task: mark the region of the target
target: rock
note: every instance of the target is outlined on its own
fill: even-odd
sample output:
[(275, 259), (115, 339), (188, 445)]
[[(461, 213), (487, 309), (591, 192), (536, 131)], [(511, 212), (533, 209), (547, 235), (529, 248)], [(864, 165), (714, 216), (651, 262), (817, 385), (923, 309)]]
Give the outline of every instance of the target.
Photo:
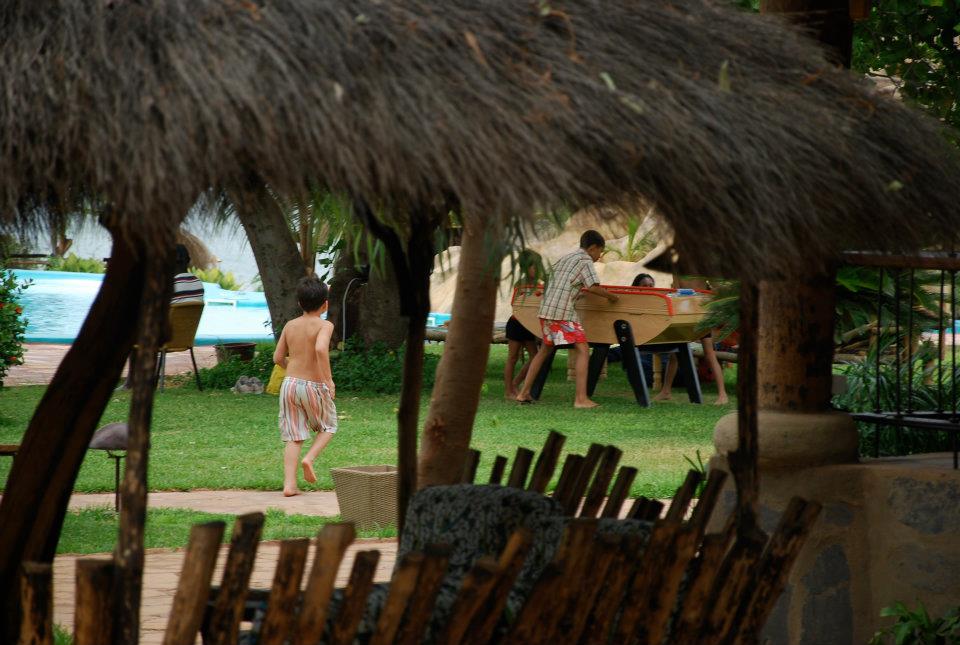
[(264, 386), (260, 379), (254, 377), (240, 376), (231, 391), (237, 394), (262, 394), (264, 390)]

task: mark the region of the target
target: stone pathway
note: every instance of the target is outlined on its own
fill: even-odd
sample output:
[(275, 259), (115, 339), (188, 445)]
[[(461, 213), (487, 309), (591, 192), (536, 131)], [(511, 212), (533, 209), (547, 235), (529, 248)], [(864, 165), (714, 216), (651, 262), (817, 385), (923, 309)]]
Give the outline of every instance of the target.
[[(41, 385), (50, 383), (57, 368), (71, 345), (29, 343), (24, 345), (24, 364), (11, 367), (4, 380), (5, 386), (32, 385)], [(167, 376), (192, 371), (189, 352), (176, 352), (167, 355), (165, 372)], [(213, 346), (199, 346), (194, 348), (194, 354), (199, 368), (211, 367), (217, 363)]]
[[(280, 491), (232, 490), (193, 490), (184, 492), (151, 492), (148, 496), (148, 506), (155, 508), (177, 508), (214, 513), (241, 514), (276, 508), (288, 514), (296, 514), (329, 517), (339, 515), (340, 512), (335, 493), (331, 491), (316, 490), (302, 493), (293, 497), (284, 497)], [(111, 493), (73, 493), (68, 506), (73, 509), (108, 506), (113, 507), (115, 494)]]

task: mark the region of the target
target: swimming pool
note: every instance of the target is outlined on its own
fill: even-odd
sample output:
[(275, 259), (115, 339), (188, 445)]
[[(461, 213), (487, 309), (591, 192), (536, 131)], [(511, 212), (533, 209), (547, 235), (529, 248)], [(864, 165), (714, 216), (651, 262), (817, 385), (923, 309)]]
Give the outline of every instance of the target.
[[(14, 273), (18, 280), (33, 282), (22, 294), (22, 305), (28, 322), (26, 342), (68, 344), (73, 342), (102, 284), (103, 274), (96, 274), (15, 269)], [(225, 290), (215, 283), (204, 283), (205, 304), (196, 338), (196, 345), (211, 345), (223, 342), (250, 341), (272, 341), (273, 337), (270, 327), (270, 317), (263, 292)], [(438, 326), (451, 319), (448, 314), (430, 313), (427, 326)]]
[[(31, 285), (24, 291), (21, 300), (28, 323), (26, 338), (27, 342), (72, 344), (101, 286), (103, 275), (95, 274), (17, 269), (13, 271), (19, 281), (32, 281)], [(263, 292), (241, 292), (224, 290), (217, 284), (203, 283), (206, 302), (196, 337), (197, 345), (210, 345), (223, 342), (273, 340), (268, 309)]]

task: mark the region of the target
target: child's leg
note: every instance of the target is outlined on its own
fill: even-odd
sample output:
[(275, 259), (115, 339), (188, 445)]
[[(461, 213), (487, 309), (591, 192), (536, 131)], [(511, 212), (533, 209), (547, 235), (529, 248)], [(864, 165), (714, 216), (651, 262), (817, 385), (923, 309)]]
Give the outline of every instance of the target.
[(297, 483), (297, 463), (303, 442), (301, 441), (286, 441), (284, 449), (284, 485), (283, 494), (286, 496), (293, 496), (298, 494)]
[(525, 378), (522, 389), (517, 395), (516, 400), (522, 402), (532, 400), (530, 393), (533, 383), (543, 364), (553, 350), (553, 347), (544, 343), (538, 352), (530, 362), (528, 371)]
[(712, 336), (702, 339), (702, 345), (705, 357), (712, 371), (717, 387), (718, 397), (714, 405), (723, 405), (729, 402), (725, 387), (722, 368), (716, 355)]
[(588, 367), (589, 365), (589, 349), (587, 343), (576, 343), (570, 351), (574, 353), (576, 370), (575, 376), (576, 392), (574, 406), (580, 408), (591, 408), (599, 406), (589, 398), (587, 394)]
[(513, 340), (508, 340), (508, 356), (505, 363), (504, 374), (505, 398), (516, 398), (516, 390), (514, 384), (514, 373), (515, 367), (521, 352), (521, 343)]
[(654, 400), (669, 400), (672, 395), (672, 384), (678, 369), (678, 358), (676, 353), (671, 353), (669, 359), (666, 371), (660, 391), (654, 398)]
[(313, 469), (313, 463), (329, 442), (334, 434), (330, 432), (319, 432), (315, 438), (311, 446), (301, 462), (304, 473), (305, 480), (310, 483), (314, 483), (318, 480)]
[(523, 346), (526, 350), (528, 356), (521, 369), (517, 377), (515, 384), (518, 384), (523, 382), (529, 369), (531, 360), (538, 352), (537, 342), (532, 340), (523, 342)]

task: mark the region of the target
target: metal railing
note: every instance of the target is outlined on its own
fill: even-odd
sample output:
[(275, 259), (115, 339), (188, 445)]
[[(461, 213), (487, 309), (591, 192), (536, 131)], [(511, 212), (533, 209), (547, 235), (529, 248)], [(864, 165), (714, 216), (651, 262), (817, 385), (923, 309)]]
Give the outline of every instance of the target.
[[(873, 424), (873, 455), (880, 457), (881, 429), (887, 427), (894, 428), (894, 443), (898, 448), (902, 442), (902, 429), (909, 429), (939, 433), (947, 438), (953, 455), (953, 467), (957, 469), (960, 438), (960, 415), (958, 411), (958, 380), (960, 376), (957, 361), (957, 275), (960, 270), (960, 254), (927, 252), (916, 256), (895, 256), (886, 253), (846, 253), (846, 262), (851, 265), (877, 268), (879, 272), (876, 296), (876, 328), (871, 359), (874, 363), (874, 410), (851, 414), (855, 420)], [(914, 300), (917, 289), (918, 271), (923, 273), (927, 285), (939, 273), (939, 290), (929, 295), (937, 295), (935, 311), (937, 320), (935, 356), (927, 352), (923, 356), (926, 361), (918, 375), (914, 367), (923, 335), (933, 341), (932, 330), (917, 330), (915, 318), (917, 311)], [(915, 392), (917, 376), (927, 396), (921, 398), (933, 409), (916, 409), (920, 399)], [(892, 365), (893, 395), (884, 397), (884, 378)], [(892, 346), (883, 350), (883, 331), (892, 324)], [(884, 320), (885, 303), (892, 312), (893, 320)], [(892, 295), (887, 288), (892, 280)]]

